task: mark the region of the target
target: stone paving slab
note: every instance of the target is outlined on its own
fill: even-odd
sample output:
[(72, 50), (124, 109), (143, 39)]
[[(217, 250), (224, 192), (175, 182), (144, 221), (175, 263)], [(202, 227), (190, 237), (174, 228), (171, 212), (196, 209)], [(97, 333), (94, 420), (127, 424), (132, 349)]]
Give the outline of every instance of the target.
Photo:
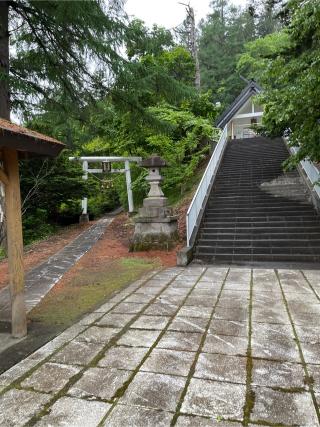
[(50, 414), (43, 417), (35, 426), (41, 427), (55, 426), (90, 427), (96, 427), (102, 420), (111, 406), (110, 404), (101, 402), (95, 402), (71, 398), (69, 397), (63, 397), (53, 404)]
[(44, 405), (50, 400), (51, 396), (47, 394), (36, 393), (31, 391), (13, 389), (0, 396), (0, 426), (23, 426), (27, 422), (35, 415), (44, 408)]
[(52, 393), (60, 391), (68, 382), (70, 378), (78, 374), (80, 370), (79, 367), (63, 365), (59, 364), (51, 363), (45, 363), (29, 377), (21, 383), (22, 387), (27, 388), (32, 388), (37, 391), (48, 393)]
[(320, 288), (320, 272), (284, 270), (191, 266), (187, 268), (173, 268), (148, 274), (119, 292), (108, 301), (21, 362), (0, 376), (0, 426), (24, 425), (30, 422), (37, 426), (126, 426), (147, 427), (162, 426), (219, 427), (258, 426), (296, 426), (313, 427), (319, 425), (320, 383), (320, 357), (319, 320), (320, 298), (316, 290)]
[(247, 357), (242, 357), (230, 356), (219, 354), (213, 354), (201, 353), (198, 360), (194, 376), (197, 378), (207, 379), (212, 380), (246, 384), (246, 373)]
[[(47, 261), (36, 267), (26, 274), (25, 281), (25, 299), (27, 312), (31, 311), (54, 286), (62, 277), (83, 255), (89, 251), (105, 231), (106, 227), (112, 222), (113, 218), (109, 217), (100, 220), (82, 233), (75, 239), (61, 250), (49, 258)], [(0, 291), (0, 321), (7, 321), (11, 319), (11, 307), (9, 286)]]
[(166, 374), (171, 375), (176, 375), (187, 376), (190, 370), (192, 364), (195, 358), (195, 353), (190, 352), (161, 349), (155, 348), (150, 355), (146, 360), (140, 369), (143, 371)]
[(190, 383), (185, 399), (182, 406), (182, 412), (192, 414), (207, 416), (212, 416), (218, 419), (222, 417), (224, 418), (241, 419), (243, 415), (243, 409), (245, 402), (246, 387), (243, 385), (212, 381), (193, 378)]
[(130, 371), (113, 369), (114, 368), (102, 368), (90, 368), (84, 372), (83, 376), (72, 386), (68, 392), (68, 395), (80, 398), (86, 398), (92, 400), (96, 399), (110, 400), (114, 397), (116, 393), (130, 377), (131, 373)]
[(309, 393), (284, 393), (266, 388), (262, 388), (258, 389), (255, 389), (256, 395), (252, 416), (252, 420), (255, 421), (284, 424), (285, 425), (298, 425), (311, 427), (319, 425), (319, 422), (312, 399)]
[(175, 376), (160, 374), (145, 372), (139, 372), (135, 377), (129, 386), (124, 395), (119, 401), (119, 403), (125, 403), (130, 405), (139, 406), (156, 409), (160, 409), (168, 411), (175, 411), (186, 382), (185, 378)]
[(208, 418), (196, 416), (179, 416), (178, 421), (177, 419), (176, 427), (238, 427), (242, 426), (242, 424), (235, 422), (229, 423), (231, 422), (226, 422), (218, 420), (212, 417), (213, 418)]
[(165, 427), (170, 426), (171, 419), (173, 417), (171, 413), (142, 407), (135, 407), (126, 405), (122, 405), (118, 404), (112, 412), (104, 425), (106, 427), (122, 427), (126, 426), (135, 427)]
[(305, 372), (301, 364), (286, 362), (278, 362), (269, 360), (253, 359), (252, 384), (270, 387), (288, 389), (297, 388), (306, 389), (305, 378)]

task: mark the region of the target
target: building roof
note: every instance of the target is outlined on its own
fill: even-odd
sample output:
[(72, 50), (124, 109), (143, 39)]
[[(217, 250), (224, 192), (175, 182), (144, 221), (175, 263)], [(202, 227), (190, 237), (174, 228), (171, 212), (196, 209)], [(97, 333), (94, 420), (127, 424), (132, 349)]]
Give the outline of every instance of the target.
[(53, 138), (47, 136), (40, 133), (15, 124), (10, 121), (0, 118), (0, 148), (6, 147), (18, 150), (21, 157), (48, 156), (53, 157), (58, 155), (65, 147), (63, 143)]
[(221, 128), (224, 128), (225, 126), (232, 118), (236, 113), (245, 103), (249, 98), (262, 92), (262, 88), (252, 79), (231, 105), (220, 115), (216, 121), (216, 125)]

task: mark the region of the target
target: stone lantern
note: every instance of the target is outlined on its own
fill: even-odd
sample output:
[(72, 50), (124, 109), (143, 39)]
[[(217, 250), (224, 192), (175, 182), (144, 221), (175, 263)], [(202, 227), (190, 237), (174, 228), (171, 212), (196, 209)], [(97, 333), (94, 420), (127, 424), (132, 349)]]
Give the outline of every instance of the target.
[(148, 169), (148, 174), (145, 179), (150, 185), (150, 190), (147, 197), (143, 202), (143, 207), (139, 209), (138, 215), (135, 219), (135, 230), (133, 240), (131, 247), (133, 251), (156, 249), (167, 249), (173, 246), (178, 237), (177, 228), (177, 217), (173, 215), (173, 211), (168, 205), (168, 200), (162, 192), (160, 184), (163, 179), (160, 173), (161, 169), (167, 166), (165, 161), (157, 155), (154, 155), (149, 158), (144, 160), (140, 164), (141, 166)]

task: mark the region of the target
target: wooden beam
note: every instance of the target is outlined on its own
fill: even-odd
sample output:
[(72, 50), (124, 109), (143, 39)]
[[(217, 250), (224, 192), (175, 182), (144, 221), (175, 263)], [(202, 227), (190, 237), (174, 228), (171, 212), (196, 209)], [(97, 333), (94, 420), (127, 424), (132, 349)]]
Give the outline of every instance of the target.
[(8, 181), (5, 187), (5, 200), (7, 228), (7, 239), (10, 287), (12, 316), (12, 336), (20, 338), (27, 334), (27, 327), (26, 312), (24, 294), (24, 279), (23, 256), (22, 217), (21, 219), (21, 203), (20, 188), (19, 171), (18, 154), (16, 150), (4, 148), (3, 151), (4, 168)]

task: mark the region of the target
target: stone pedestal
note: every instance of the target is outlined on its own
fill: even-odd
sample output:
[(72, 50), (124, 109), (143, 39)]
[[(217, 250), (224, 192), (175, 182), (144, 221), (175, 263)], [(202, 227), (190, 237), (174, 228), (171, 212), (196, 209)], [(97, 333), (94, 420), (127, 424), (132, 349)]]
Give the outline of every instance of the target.
[(135, 220), (135, 231), (131, 248), (134, 251), (158, 249), (169, 249), (174, 246), (178, 238), (177, 225), (177, 217), (173, 215), (172, 209), (168, 205), (168, 201), (161, 190), (160, 185), (162, 178), (160, 174), (160, 168), (165, 166), (165, 162), (158, 156), (154, 156), (142, 162), (141, 165), (149, 169), (149, 174), (146, 179), (150, 185), (150, 191), (143, 203), (143, 207), (139, 209), (139, 213)]

